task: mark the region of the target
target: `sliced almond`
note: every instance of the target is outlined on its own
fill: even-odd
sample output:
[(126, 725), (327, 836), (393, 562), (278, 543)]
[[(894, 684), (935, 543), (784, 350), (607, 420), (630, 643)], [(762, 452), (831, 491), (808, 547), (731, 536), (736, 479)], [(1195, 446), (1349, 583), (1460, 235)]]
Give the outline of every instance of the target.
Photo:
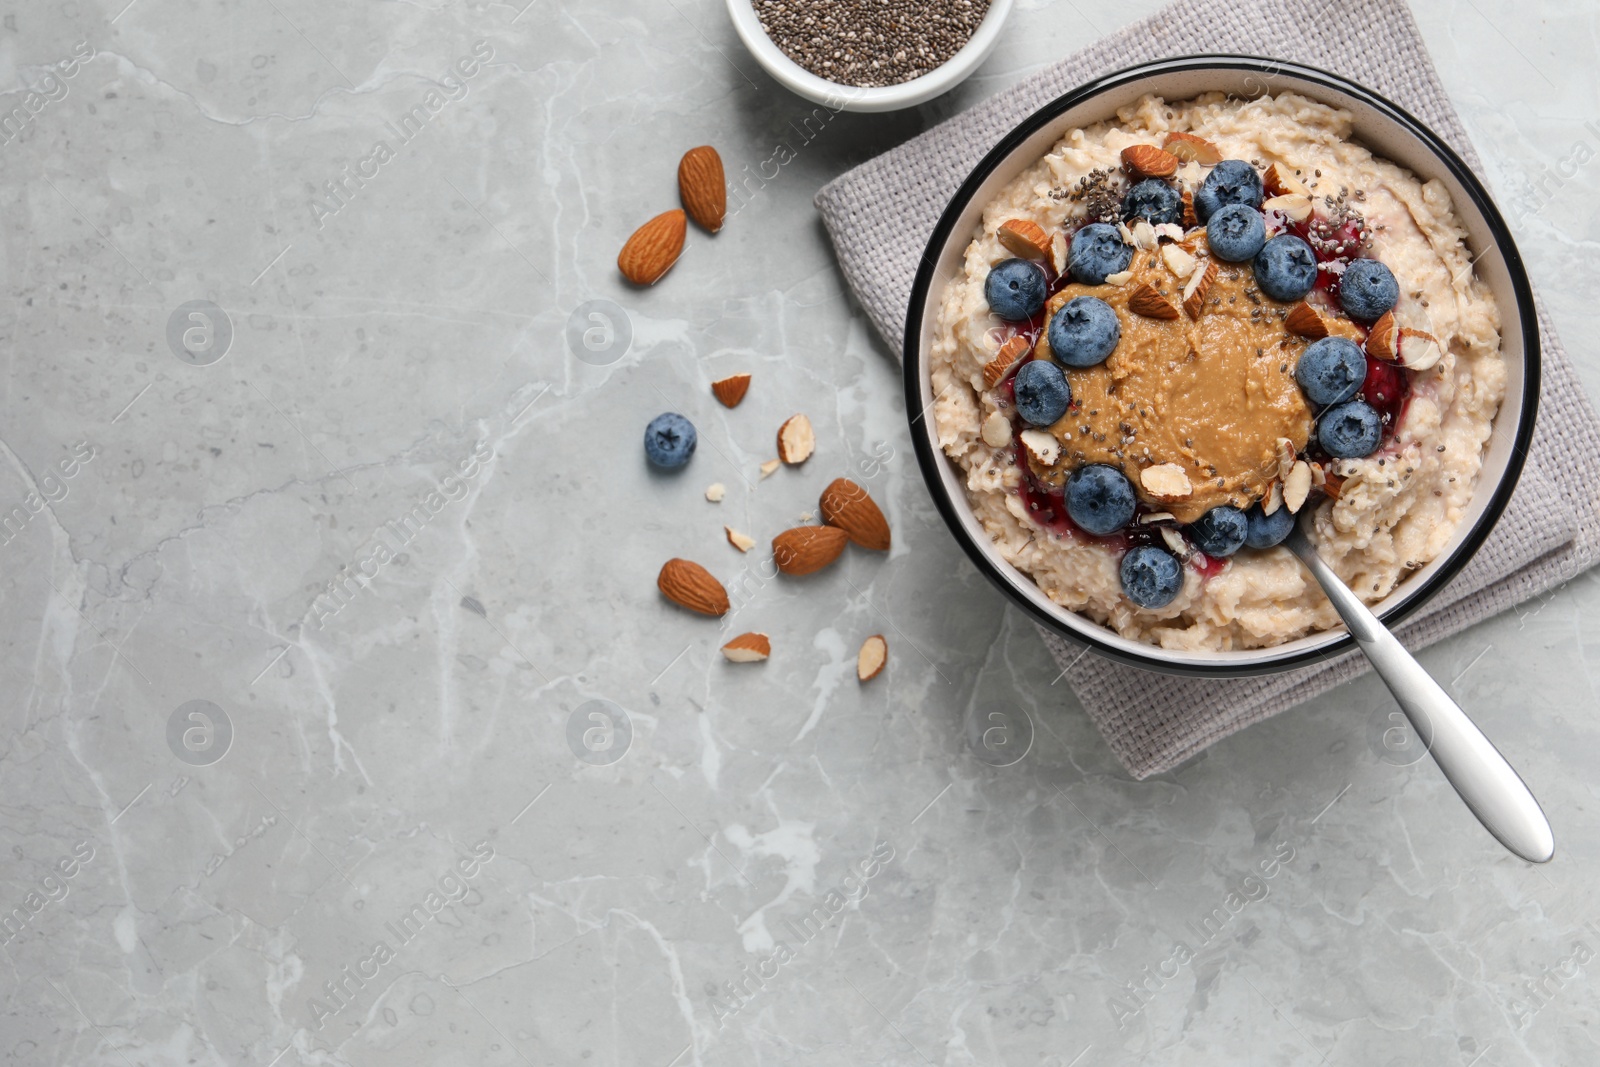
[(1161, 247), (1162, 258), (1168, 269), (1180, 280), (1189, 278), (1194, 271), (1197, 264), (1196, 258), (1176, 244), (1166, 244)]
[(1131, 270), (1126, 270), (1107, 275), (1105, 280), (1107, 285), (1122, 286), (1126, 284), (1133, 279), (1133, 274)]
[(991, 388), (1001, 380), (1011, 365), (1030, 351), (1030, 345), (1026, 338), (1020, 335), (1015, 335), (1002, 344), (994, 358), (984, 365), (983, 374), (986, 385)]
[(1262, 513), (1269, 516), (1276, 512), (1283, 502), (1282, 487), (1281, 483), (1275, 481), (1266, 497), (1261, 501)]
[(729, 662), (742, 663), (764, 661), (770, 656), (771, 650), (770, 641), (767, 634), (756, 632), (748, 632), (732, 639), (721, 648), (722, 653)]
[(777, 438), (779, 459), (786, 464), (795, 465), (802, 463), (811, 456), (815, 448), (815, 435), (809, 419), (803, 414), (797, 414), (788, 419), (780, 428)]
[(1285, 194), (1267, 199), (1262, 205), (1263, 211), (1277, 211), (1294, 221), (1303, 221), (1312, 215), (1312, 200), (1307, 196), (1296, 194)]
[(1007, 446), (1012, 440), (1012, 429), (1010, 421), (1003, 413), (997, 411), (990, 414), (982, 424), (981, 435), (983, 441), (992, 448), (998, 449)]
[(1154, 524), (1164, 522), (1176, 522), (1176, 517), (1172, 514), (1168, 512), (1149, 512), (1138, 517), (1137, 522), (1142, 525)]
[(721, 502), (724, 498), (726, 492), (725, 487), (722, 483), (714, 483), (705, 490), (705, 498), (710, 502)]
[(1316, 488), (1323, 488), (1326, 484), (1326, 471), (1320, 463), (1313, 462), (1309, 464), (1312, 483)]
[(1190, 133), (1174, 131), (1167, 134), (1163, 144), (1163, 149), (1181, 162), (1196, 162), (1206, 166), (1213, 166), (1221, 162), (1223, 157), (1219, 148), (1210, 141)]
[(1141, 283), (1130, 295), (1128, 302), (1128, 310), (1145, 317), (1169, 320), (1177, 319), (1181, 313), (1168, 298), (1147, 283)]
[(713, 381), (710, 385), (715, 396), (725, 407), (734, 408), (741, 402), (748, 390), (752, 376), (746, 372)]
[(1186, 498), (1193, 494), (1193, 486), (1181, 465), (1174, 463), (1164, 463), (1145, 468), (1140, 475), (1140, 481), (1146, 491), (1156, 498), (1164, 500), (1177, 500)]
[(1058, 229), (1051, 238), (1051, 262), (1057, 275), (1061, 276), (1067, 274), (1070, 246), (1064, 233)]
[(1182, 535), (1177, 529), (1170, 527), (1162, 527), (1160, 531), (1161, 537), (1173, 554), (1181, 559), (1186, 559), (1192, 554)]
[(1395, 361), (1398, 351), (1398, 331), (1392, 311), (1384, 313), (1371, 327), (1366, 342), (1365, 349), (1368, 354), (1376, 358), (1388, 361)]
[(881, 635), (871, 635), (862, 645), (857, 656), (857, 673), (859, 681), (867, 682), (882, 672), (887, 660), (887, 644), (885, 638)]
[(1277, 470), (1279, 479), (1285, 478), (1297, 460), (1297, 452), (1292, 440), (1280, 437), (1276, 439)]
[(1020, 257), (1035, 259), (1049, 259), (1051, 254), (1051, 239), (1041, 227), (1028, 219), (1010, 219), (1000, 225), (997, 231), (998, 240), (1005, 249)]
[(1312, 473), (1309, 465), (1304, 459), (1295, 463), (1282, 483), (1282, 501), (1291, 514), (1298, 513), (1308, 497), (1312, 483)]
[(1401, 366), (1414, 371), (1422, 371), (1431, 368), (1443, 357), (1443, 347), (1437, 339), (1425, 331), (1404, 328), (1399, 331), (1400, 339), (1397, 355), (1397, 359)]
[(1198, 225), (1198, 218), (1194, 208), (1192, 190), (1184, 189), (1181, 194), (1182, 212), (1182, 225), (1187, 228), (1192, 228)]
[(1198, 320), (1202, 311), (1211, 286), (1218, 273), (1215, 260), (1207, 259), (1203, 268), (1193, 272), (1184, 288), (1182, 296), (1184, 309), (1192, 320)]
[(748, 552), (756, 543), (755, 539), (730, 527), (724, 526), (727, 541), (741, 552)]
[(1153, 225), (1144, 219), (1137, 219), (1130, 230), (1133, 245), (1138, 249), (1146, 251), (1153, 251), (1159, 246), (1159, 240)]
[(1309, 189), (1287, 169), (1275, 163), (1268, 167), (1263, 176), (1264, 189), (1269, 196), (1298, 195), (1309, 198), (1311, 194)]
[(1173, 223), (1162, 223), (1154, 226), (1154, 230), (1158, 239), (1165, 239), (1175, 242), (1181, 242), (1185, 235), (1183, 227)]
[(1053, 435), (1046, 431), (1037, 429), (1029, 429), (1021, 432), (1020, 439), (1029, 456), (1038, 463), (1045, 466), (1052, 466), (1060, 456), (1060, 443)]
[(1285, 320), (1285, 326), (1290, 332), (1313, 340), (1327, 337), (1329, 333), (1328, 326), (1319, 313), (1312, 305), (1302, 300), (1291, 308)]

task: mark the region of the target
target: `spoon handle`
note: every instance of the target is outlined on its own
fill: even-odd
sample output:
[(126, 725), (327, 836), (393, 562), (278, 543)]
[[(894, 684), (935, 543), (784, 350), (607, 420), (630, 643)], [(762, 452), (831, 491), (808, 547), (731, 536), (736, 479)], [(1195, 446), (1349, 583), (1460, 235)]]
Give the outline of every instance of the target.
[(1484, 827), (1510, 851), (1527, 861), (1543, 863), (1551, 859), (1554, 852), (1553, 832), (1540, 806), (1519, 775), (1448, 694), (1317, 554), (1308, 537), (1297, 527), (1284, 542), (1316, 578), (1351, 633), (1389, 689), (1442, 772)]

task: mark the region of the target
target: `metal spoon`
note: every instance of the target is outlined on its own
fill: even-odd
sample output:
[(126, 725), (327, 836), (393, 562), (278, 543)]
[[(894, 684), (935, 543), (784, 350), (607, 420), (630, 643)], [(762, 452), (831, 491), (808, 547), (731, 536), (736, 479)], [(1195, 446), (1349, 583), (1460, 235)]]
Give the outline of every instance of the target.
[(1538, 863), (1550, 861), (1554, 852), (1553, 832), (1540, 806), (1518, 774), (1447, 693), (1319, 556), (1303, 527), (1313, 509), (1307, 508), (1283, 544), (1299, 558), (1323, 589), (1366, 656), (1391, 691), (1418, 736), (1452, 786), (1486, 829), (1506, 848), (1523, 859)]

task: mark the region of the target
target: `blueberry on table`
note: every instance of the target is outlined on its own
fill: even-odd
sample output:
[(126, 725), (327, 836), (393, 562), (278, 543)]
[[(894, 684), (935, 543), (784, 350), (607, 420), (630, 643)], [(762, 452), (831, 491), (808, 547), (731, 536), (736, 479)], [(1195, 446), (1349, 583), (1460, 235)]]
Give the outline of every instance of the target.
[(1077, 526), (1091, 534), (1102, 536), (1111, 534), (1127, 525), (1133, 518), (1137, 501), (1132, 485), (1121, 470), (1106, 464), (1087, 464), (1072, 472), (1066, 484), (1065, 496), (1068, 515)]
[(987, 275), (984, 285), (984, 293), (991, 310), (1002, 319), (1025, 322), (1043, 308), (1047, 295), (1048, 283), (1043, 270), (1038, 264), (1019, 258), (1011, 258), (998, 263)]
[(1181, 196), (1177, 189), (1162, 180), (1151, 178), (1136, 183), (1125, 196), (1122, 207), (1122, 216), (1126, 221), (1142, 218), (1154, 224), (1179, 223), (1183, 215)]
[(1255, 549), (1265, 549), (1279, 544), (1287, 537), (1295, 522), (1295, 516), (1285, 507), (1280, 505), (1271, 515), (1264, 514), (1259, 503), (1250, 508), (1246, 513), (1248, 531), (1245, 542), (1248, 547)]
[(1340, 301), (1343, 308), (1351, 318), (1364, 321), (1375, 321), (1395, 306), (1399, 295), (1398, 283), (1391, 271), (1382, 263), (1374, 259), (1362, 258), (1350, 263), (1340, 278)]
[(1083, 284), (1095, 285), (1104, 284), (1107, 276), (1126, 270), (1131, 262), (1133, 251), (1132, 247), (1124, 243), (1118, 229), (1106, 223), (1091, 223), (1077, 231), (1072, 240), (1069, 256), (1069, 271), (1073, 279)]
[(1188, 538), (1206, 555), (1213, 558), (1225, 558), (1233, 555), (1245, 544), (1248, 532), (1248, 521), (1244, 511), (1230, 505), (1219, 505), (1206, 512), (1202, 517), (1187, 528)]
[(1195, 213), (1200, 222), (1206, 223), (1214, 212), (1225, 206), (1236, 204), (1258, 209), (1263, 199), (1263, 181), (1249, 162), (1236, 159), (1227, 159), (1217, 164), (1207, 176), (1194, 196)]
[(1032, 426), (1045, 427), (1052, 425), (1064, 415), (1071, 400), (1071, 390), (1060, 368), (1051, 361), (1036, 359), (1024, 364), (1014, 377), (1014, 398), (1018, 414)]
[(1299, 301), (1312, 289), (1316, 281), (1317, 263), (1311, 247), (1302, 239), (1291, 234), (1279, 234), (1266, 242), (1254, 259), (1253, 268), (1257, 283), (1270, 298), (1285, 302)]
[(1329, 336), (1315, 341), (1306, 348), (1296, 365), (1295, 378), (1307, 400), (1318, 407), (1338, 404), (1353, 398), (1361, 389), (1367, 373), (1366, 357), (1358, 346), (1349, 338)]
[(647, 426), (644, 437), (644, 445), (647, 458), (652, 465), (665, 469), (677, 469), (683, 467), (694, 453), (697, 443), (697, 433), (692, 423), (682, 415), (674, 412), (668, 412), (657, 416)]
[(1218, 259), (1232, 263), (1241, 263), (1251, 260), (1262, 248), (1266, 241), (1265, 226), (1262, 215), (1256, 208), (1242, 204), (1229, 204), (1218, 209), (1207, 223), (1206, 236), (1210, 250)]
[(1322, 415), (1318, 423), (1318, 440), (1329, 455), (1338, 458), (1361, 458), (1369, 455), (1378, 448), (1382, 434), (1382, 420), (1377, 411), (1362, 400), (1351, 400), (1331, 408)]
[(1120, 580), (1125, 595), (1140, 608), (1154, 609), (1164, 607), (1174, 599), (1181, 590), (1183, 582), (1182, 565), (1172, 553), (1155, 545), (1142, 545), (1132, 549), (1124, 555), (1120, 568)]
[(1064, 305), (1052, 316), (1047, 329), (1047, 338), (1051, 352), (1055, 359), (1072, 368), (1088, 368), (1103, 362), (1116, 347), (1120, 338), (1120, 322), (1114, 310), (1103, 300), (1090, 296), (1079, 296)]

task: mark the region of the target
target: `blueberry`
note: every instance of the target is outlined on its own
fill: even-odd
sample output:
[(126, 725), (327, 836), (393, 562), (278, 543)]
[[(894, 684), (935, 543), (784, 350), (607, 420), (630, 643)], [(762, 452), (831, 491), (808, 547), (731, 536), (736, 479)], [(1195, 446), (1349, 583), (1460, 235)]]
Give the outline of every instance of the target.
[(1307, 400), (1318, 407), (1341, 403), (1354, 397), (1364, 382), (1367, 370), (1366, 358), (1359, 347), (1348, 338), (1330, 336), (1315, 341), (1304, 350), (1296, 366), (1295, 378)]
[(1297, 301), (1306, 295), (1316, 283), (1317, 262), (1310, 246), (1302, 239), (1291, 234), (1279, 234), (1266, 242), (1254, 260), (1254, 275), (1262, 290), (1273, 299), (1286, 302)]
[(1248, 529), (1245, 544), (1252, 549), (1266, 549), (1281, 543), (1288, 535), (1294, 524), (1294, 515), (1290, 513), (1287, 507), (1281, 505), (1270, 515), (1264, 514), (1259, 503), (1250, 508), (1246, 514)]
[(1266, 240), (1264, 219), (1256, 208), (1243, 204), (1229, 204), (1218, 209), (1207, 223), (1207, 242), (1213, 254), (1224, 262), (1239, 263), (1251, 260), (1262, 248)]
[(1399, 294), (1398, 282), (1388, 267), (1376, 260), (1363, 258), (1350, 263), (1340, 278), (1340, 302), (1346, 313), (1356, 320), (1374, 321), (1396, 306)]
[(650, 464), (665, 469), (677, 469), (685, 465), (694, 453), (697, 442), (697, 433), (692, 423), (679, 413), (668, 412), (657, 416), (647, 426), (644, 437), (645, 452)]
[(1021, 367), (1014, 379), (1014, 397), (1018, 414), (1032, 426), (1050, 426), (1064, 415), (1071, 400), (1070, 388), (1059, 366), (1048, 360), (1032, 360)]
[(1215, 558), (1226, 558), (1236, 553), (1245, 543), (1249, 527), (1245, 511), (1229, 505), (1219, 505), (1206, 512), (1201, 518), (1187, 528), (1188, 536), (1205, 555)]
[(1133, 249), (1124, 243), (1117, 229), (1107, 223), (1091, 223), (1077, 231), (1072, 240), (1069, 256), (1069, 270), (1072, 277), (1080, 283), (1094, 285), (1104, 284), (1107, 276), (1127, 269), (1132, 259)]
[(1063, 364), (1076, 368), (1092, 367), (1104, 361), (1117, 346), (1120, 336), (1120, 322), (1114, 310), (1103, 300), (1090, 296), (1079, 296), (1061, 307), (1050, 320), (1047, 331), (1047, 338), (1053, 356)]
[(1230, 159), (1219, 162), (1207, 176), (1194, 197), (1194, 208), (1199, 222), (1206, 223), (1214, 212), (1226, 205), (1239, 204), (1258, 209), (1263, 200), (1263, 185), (1260, 177), (1250, 163), (1242, 160)]
[(1018, 258), (1010, 258), (996, 265), (985, 278), (984, 293), (991, 310), (1002, 319), (1020, 322), (1029, 319), (1043, 307), (1047, 296), (1047, 281), (1043, 269), (1034, 262)]
[(1110, 465), (1097, 463), (1079, 467), (1068, 478), (1065, 493), (1067, 511), (1074, 523), (1086, 532), (1096, 535), (1108, 535), (1124, 527), (1132, 520), (1137, 502), (1132, 485), (1120, 470)]
[(1125, 196), (1122, 207), (1122, 218), (1129, 220), (1144, 218), (1153, 224), (1170, 223), (1179, 223), (1182, 217), (1182, 204), (1180, 192), (1164, 181), (1152, 178), (1141, 181), (1134, 185)]
[(1178, 559), (1170, 552), (1154, 545), (1142, 545), (1132, 549), (1124, 555), (1120, 568), (1121, 585), (1126, 596), (1138, 606), (1149, 609), (1161, 608), (1170, 603), (1181, 590), (1183, 582), (1182, 568)]
[(1382, 421), (1377, 411), (1362, 400), (1352, 400), (1331, 408), (1322, 415), (1318, 423), (1318, 440), (1329, 455), (1338, 458), (1361, 458), (1369, 455), (1379, 446), (1382, 434)]

